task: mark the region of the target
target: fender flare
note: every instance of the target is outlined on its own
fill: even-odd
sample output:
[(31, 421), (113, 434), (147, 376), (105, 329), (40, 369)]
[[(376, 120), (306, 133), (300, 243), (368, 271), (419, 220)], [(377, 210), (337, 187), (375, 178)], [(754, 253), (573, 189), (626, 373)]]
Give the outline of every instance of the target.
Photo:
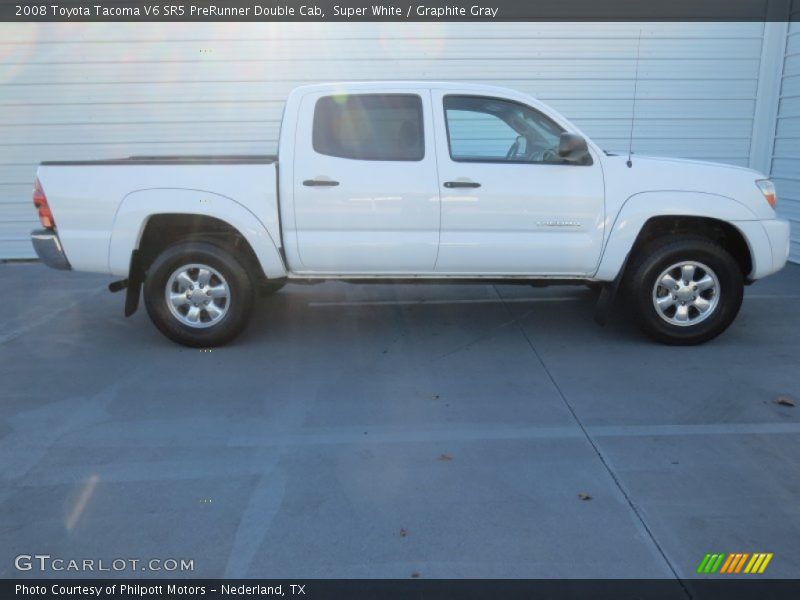
[(700, 192), (674, 191), (653, 191), (634, 194), (627, 199), (618, 213), (604, 246), (599, 264), (594, 276), (598, 280), (613, 281), (621, 271), (630, 252), (645, 224), (650, 218), (667, 216), (686, 217), (703, 217), (727, 222), (737, 228), (742, 234), (755, 261), (751, 237), (740, 222), (758, 221), (757, 215), (747, 206), (732, 198), (725, 196)]
[(153, 188), (131, 192), (124, 197), (116, 212), (109, 244), (108, 261), (110, 273), (117, 275), (128, 275), (133, 251), (137, 250), (141, 237), (150, 218), (156, 215), (169, 214), (201, 215), (215, 218), (228, 224), (239, 232), (252, 248), (267, 278), (277, 279), (286, 277), (287, 271), (279, 250), (264, 224), (246, 207), (228, 197), (208, 191), (178, 188)]

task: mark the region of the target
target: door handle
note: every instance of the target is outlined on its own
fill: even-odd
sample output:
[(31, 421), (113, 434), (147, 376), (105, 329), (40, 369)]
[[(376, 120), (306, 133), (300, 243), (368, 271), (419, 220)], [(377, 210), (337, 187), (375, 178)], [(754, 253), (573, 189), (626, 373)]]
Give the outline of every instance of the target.
[(320, 186), (327, 187), (338, 186), (340, 182), (326, 179), (309, 179), (303, 181), (303, 186)]
[(481, 186), (481, 184), (476, 182), (462, 181), (448, 181), (443, 184), (445, 188), (477, 188)]

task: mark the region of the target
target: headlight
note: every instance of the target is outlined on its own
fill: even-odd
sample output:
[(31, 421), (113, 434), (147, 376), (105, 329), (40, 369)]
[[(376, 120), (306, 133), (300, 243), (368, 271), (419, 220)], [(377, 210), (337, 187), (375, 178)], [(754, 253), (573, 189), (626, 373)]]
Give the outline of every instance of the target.
[(776, 190), (773, 182), (769, 180), (766, 179), (762, 180), (757, 180), (755, 183), (762, 193), (767, 201), (773, 209), (776, 207), (777, 199), (776, 194)]

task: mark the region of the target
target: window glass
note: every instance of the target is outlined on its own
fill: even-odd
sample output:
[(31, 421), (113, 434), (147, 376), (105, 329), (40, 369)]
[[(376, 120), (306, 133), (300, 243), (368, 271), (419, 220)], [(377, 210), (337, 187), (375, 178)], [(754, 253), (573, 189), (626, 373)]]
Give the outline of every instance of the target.
[(359, 94), (322, 97), (316, 102), (313, 125), (313, 148), (317, 153), (349, 159), (391, 161), (418, 161), (424, 158), (424, 138), (422, 104), (419, 96), (407, 94)]
[(445, 96), (444, 105), (451, 159), (458, 161), (560, 163), (564, 162), (558, 155), (560, 135), (564, 130), (542, 113), (520, 103), (496, 98), (465, 96)]

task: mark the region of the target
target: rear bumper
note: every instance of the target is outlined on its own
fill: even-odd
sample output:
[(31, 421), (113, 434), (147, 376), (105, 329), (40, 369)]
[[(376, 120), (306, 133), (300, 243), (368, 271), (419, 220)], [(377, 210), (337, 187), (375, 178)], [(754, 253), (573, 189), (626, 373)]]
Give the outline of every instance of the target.
[(55, 231), (44, 229), (34, 230), (31, 234), (31, 240), (36, 254), (43, 263), (52, 268), (62, 270), (70, 270), (71, 266), (68, 261), (59, 238)]

